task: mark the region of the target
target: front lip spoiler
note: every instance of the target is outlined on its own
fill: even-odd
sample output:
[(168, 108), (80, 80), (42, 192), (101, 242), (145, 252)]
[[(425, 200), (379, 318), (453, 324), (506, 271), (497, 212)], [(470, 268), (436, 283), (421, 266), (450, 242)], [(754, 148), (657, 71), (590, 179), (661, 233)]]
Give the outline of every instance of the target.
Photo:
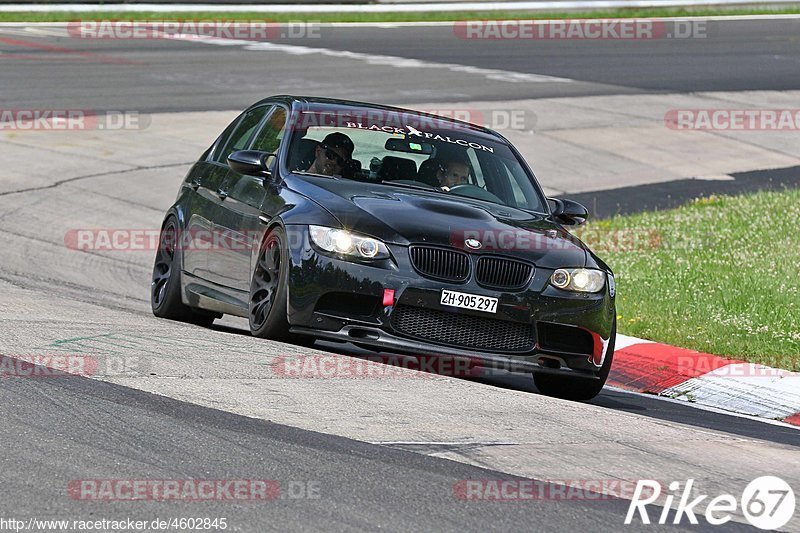
[[(494, 354), (447, 347), (447, 348), (395, 336), (377, 328), (354, 325), (346, 325), (336, 332), (303, 327), (290, 327), (291, 333), (313, 336), (320, 339), (351, 343), (390, 350), (403, 354), (450, 357), (480, 362), (483, 367), (514, 372), (562, 375), (589, 380), (599, 380), (598, 376), (592, 373), (582, 372), (568, 368), (560, 354), (543, 352), (510, 357)], [(558, 369), (543, 366), (536, 361), (541, 358), (561, 360), (562, 364)]]

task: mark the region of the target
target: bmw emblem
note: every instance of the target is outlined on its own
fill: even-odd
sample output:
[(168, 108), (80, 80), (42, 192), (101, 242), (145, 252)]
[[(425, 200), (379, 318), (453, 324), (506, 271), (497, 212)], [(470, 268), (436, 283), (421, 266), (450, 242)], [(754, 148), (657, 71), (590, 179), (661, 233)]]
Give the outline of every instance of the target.
[(482, 243), (479, 240), (472, 238), (464, 240), (464, 243), (467, 248), (474, 250), (480, 249), (482, 247)]

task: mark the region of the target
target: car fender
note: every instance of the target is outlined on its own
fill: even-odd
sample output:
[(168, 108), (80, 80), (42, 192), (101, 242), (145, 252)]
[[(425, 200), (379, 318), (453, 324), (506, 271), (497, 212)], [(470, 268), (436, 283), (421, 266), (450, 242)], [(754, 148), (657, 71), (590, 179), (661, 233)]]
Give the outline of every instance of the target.
[(341, 227), (340, 221), (320, 205), (312, 199), (288, 188), (283, 188), (280, 193), (283, 206), (273, 215), (263, 212), (260, 218), (263, 226), (263, 233), (258, 236), (258, 245), (253, 247), (250, 264), (255, 265), (261, 244), (269, 231), (276, 226), (282, 227), (287, 234), (290, 256), (296, 257), (306, 243), (306, 225), (318, 225), (332, 227)]

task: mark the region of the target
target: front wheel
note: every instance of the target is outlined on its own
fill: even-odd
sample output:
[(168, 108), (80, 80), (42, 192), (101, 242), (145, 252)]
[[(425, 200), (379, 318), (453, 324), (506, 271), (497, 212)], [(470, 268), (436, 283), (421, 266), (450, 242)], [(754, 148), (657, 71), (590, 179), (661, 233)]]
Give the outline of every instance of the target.
[(576, 401), (587, 401), (597, 396), (603, 388), (608, 378), (614, 354), (616, 331), (616, 321), (615, 319), (611, 334), (604, 362), (598, 373), (598, 380), (593, 380), (565, 375), (543, 374), (534, 373), (533, 378), (537, 389), (543, 394), (559, 398)]
[(289, 263), (287, 240), (285, 230), (279, 226), (275, 226), (266, 236), (261, 245), (251, 281), (248, 310), (249, 323), (252, 336), (276, 340), (291, 341), (293, 336), (289, 332), (289, 324), (287, 318), (287, 302)]

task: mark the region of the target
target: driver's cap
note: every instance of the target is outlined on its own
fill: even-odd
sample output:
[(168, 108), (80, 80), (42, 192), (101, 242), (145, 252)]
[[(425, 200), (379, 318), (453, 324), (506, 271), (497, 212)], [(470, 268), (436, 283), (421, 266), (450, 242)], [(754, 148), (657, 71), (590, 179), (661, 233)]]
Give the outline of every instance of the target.
[(326, 146), (338, 149), (345, 158), (350, 159), (354, 150), (354, 144), (348, 136), (339, 132), (335, 132), (328, 135), (323, 139), (322, 144), (326, 145)]

